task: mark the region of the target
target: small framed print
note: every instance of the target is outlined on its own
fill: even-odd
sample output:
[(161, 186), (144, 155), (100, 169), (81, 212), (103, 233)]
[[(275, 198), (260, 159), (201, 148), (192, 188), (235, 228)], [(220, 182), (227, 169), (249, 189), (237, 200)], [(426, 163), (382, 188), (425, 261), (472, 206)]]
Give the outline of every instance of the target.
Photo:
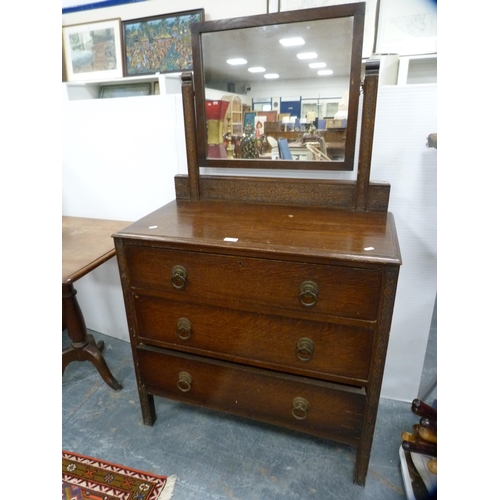
[(252, 130), (255, 126), (255, 119), (257, 115), (257, 112), (253, 111), (249, 111), (244, 113), (244, 129), (248, 126), (252, 126)]
[(63, 40), (64, 62), (66, 77), (66, 81), (71, 82), (99, 80), (123, 77), (121, 30), (121, 21), (117, 19), (109, 20), (63, 27)]

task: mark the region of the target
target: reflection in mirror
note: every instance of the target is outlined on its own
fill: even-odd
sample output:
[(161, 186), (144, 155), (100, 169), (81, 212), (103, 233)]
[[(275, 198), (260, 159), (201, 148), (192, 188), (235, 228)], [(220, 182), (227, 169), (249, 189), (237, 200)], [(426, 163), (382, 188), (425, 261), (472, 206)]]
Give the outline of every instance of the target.
[(197, 120), (200, 166), (260, 168), (285, 168), (327, 170), (352, 170), (360, 83), (364, 3), (339, 6), (193, 24), (193, 50), (196, 85), (204, 91), (196, 93)]

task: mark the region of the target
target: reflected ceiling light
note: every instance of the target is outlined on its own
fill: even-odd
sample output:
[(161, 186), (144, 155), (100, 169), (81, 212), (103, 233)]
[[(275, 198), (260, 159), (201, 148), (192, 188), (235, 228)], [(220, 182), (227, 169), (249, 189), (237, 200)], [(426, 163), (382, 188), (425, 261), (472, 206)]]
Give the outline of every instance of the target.
[(297, 54), (297, 57), (300, 59), (314, 59), (318, 57), (318, 55), (314, 52), (308, 52), (306, 53), (301, 53)]
[(297, 38), (289, 38), (281, 39), (280, 42), (283, 46), (293, 46), (304, 45), (305, 41), (301, 38), (299, 37), (295, 37)]
[(265, 68), (263, 67), (250, 67), (252, 68), (248, 68), (248, 71), (252, 73), (256, 73), (265, 72)]
[(322, 62), (318, 62), (314, 63), (311, 63), (310, 62), (309, 67), (314, 69), (317, 68), (322, 68), (326, 67), (326, 63)]
[(235, 58), (233, 59), (228, 59), (226, 62), (231, 65), (242, 65), (247, 64), (247, 61), (245, 59), (241, 58)]
[(319, 72), (318, 70), (318, 75), (329, 75), (333, 74), (333, 71), (331, 70), (320, 70)]
[(264, 75), (264, 77), (267, 79), (275, 79), (279, 78), (279, 74), (275, 73), (269, 73)]

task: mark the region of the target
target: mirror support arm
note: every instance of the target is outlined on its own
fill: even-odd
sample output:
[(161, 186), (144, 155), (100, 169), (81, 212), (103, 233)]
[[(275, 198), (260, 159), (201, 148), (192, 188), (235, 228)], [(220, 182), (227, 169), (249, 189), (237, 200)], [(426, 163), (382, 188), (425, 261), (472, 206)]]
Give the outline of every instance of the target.
[(366, 64), (365, 79), (362, 86), (364, 96), (363, 100), (362, 123), (360, 142), (360, 152), (358, 166), (355, 207), (355, 211), (366, 211), (368, 204), (368, 197), (370, 177), (373, 138), (376, 110), (378, 87), (380, 60), (369, 60)]
[(181, 85), (184, 116), (184, 122), (188, 170), (189, 178), (189, 199), (192, 201), (200, 201), (199, 172), (197, 148), (197, 141), (195, 117), (195, 108), (194, 93), (193, 72), (186, 72), (181, 74), (182, 86)]

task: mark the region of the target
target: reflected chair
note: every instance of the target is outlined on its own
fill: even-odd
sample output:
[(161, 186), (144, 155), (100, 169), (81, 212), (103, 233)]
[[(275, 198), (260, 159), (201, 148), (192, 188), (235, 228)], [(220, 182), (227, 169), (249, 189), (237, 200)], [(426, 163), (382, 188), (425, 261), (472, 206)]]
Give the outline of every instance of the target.
[(271, 147), (271, 156), (272, 160), (279, 159), (280, 155), (278, 145), (278, 143), (276, 139), (268, 135), (267, 140), (268, 142)]
[(278, 141), (278, 145), (281, 159), (289, 160), (293, 159), (290, 151), (287, 139), (279, 139)]

